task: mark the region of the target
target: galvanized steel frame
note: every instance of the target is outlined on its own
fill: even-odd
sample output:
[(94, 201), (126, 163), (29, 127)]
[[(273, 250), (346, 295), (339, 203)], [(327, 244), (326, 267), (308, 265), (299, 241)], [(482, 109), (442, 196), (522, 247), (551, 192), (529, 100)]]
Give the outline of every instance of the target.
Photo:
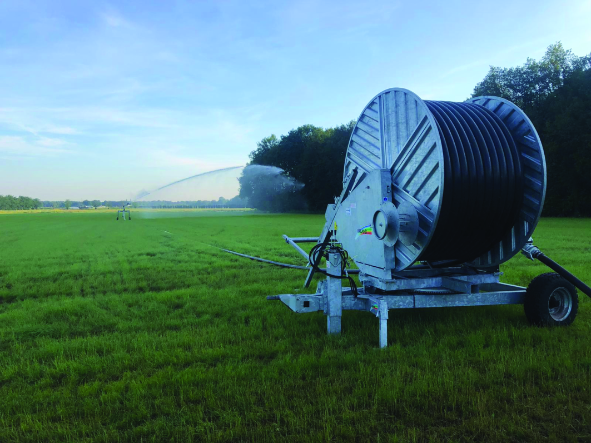
[[(267, 298), (280, 300), (295, 313), (324, 312), (327, 316), (327, 334), (341, 334), (342, 311), (347, 310), (367, 311), (375, 315), (379, 321), (379, 348), (387, 347), (387, 328), (388, 310), (393, 309), (503, 305), (524, 303), (526, 288), (499, 282), (500, 272), (481, 272), (474, 274), (453, 274), (453, 270), (447, 269), (418, 270), (426, 274), (418, 278), (408, 276), (416, 274), (416, 270), (402, 271), (396, 279), (384, 280), (361, 274), (359, 279), (364, 283), (364, 287), (358, 290), (359, 294), (355, 296), (350, 288), (341, 287), (341, 279), (330, 276), (330, 270), (340, 270), (340, 255), (332, 252), (329, 256), (330, 265), (328, 278), (318, 283), (316, 294), (283, 294)], [(412, 293), (425, 288), (446, 288), (457, 292), (448, 294), (434, 294)], [(377, 294), (369, 288), (376, 288), (391, 292), (382, 294)]]

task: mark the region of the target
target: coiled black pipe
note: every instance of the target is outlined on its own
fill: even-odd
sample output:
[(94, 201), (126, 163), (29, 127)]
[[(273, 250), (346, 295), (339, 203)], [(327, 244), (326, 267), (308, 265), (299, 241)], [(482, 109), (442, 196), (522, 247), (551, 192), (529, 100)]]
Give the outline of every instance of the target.
[(503, 121), (491, 111), (477, 104), (434, 101), (425, 101), (437, 124), (442, 144), (444, 163), (444, 187), (442, 207), (437, 226), (430, 243), (421, 259), (428, 261), (453, 260), (459, 263), (473, 260), (485, 253), (501, 240), (517, 221), (523, 198), (523, 172), (515, 141)]

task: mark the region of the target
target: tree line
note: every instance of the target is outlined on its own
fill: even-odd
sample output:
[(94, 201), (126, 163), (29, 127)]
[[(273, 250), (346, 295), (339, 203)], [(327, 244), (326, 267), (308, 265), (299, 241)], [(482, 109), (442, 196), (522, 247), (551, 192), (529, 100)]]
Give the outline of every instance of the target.
[(248, 203), (246, 199), (243, 199), (238, 196), (236, 196), (231, 199), (227, 199), (221, 196), (218, 200), (177, 201), (148, 201), (132, 202), (132, 207), (137, 208), (244, 208), (248, 207)]
[(208, 200), (186, 201), (175, 202), (169, 201), (154, 201), (130, 202), (126, 200), (120, 201), (106, 201), (92, 200), (74, 201), (67, 199), (63, 201), (44, 201), (27, 197), (1, 196), (0, 194), (0, 210), (26, 210), (44, 208), (62, 209), (98, 207), (117, 208), (130, 204), (135, 208), (244, 208), (248, 207), (248, 201), (238, 196), (228, 199), (221, 197), (217, 200)]
[(0, 210), (24, 210), (37, 209), (43, 205), (40, 200), (36, 198), (34, 199), (29, 197), (23, 196), (16, 197), (9, 195), (4, 196), (0, 195)]
[[(576, 56), (559, 42), (549, 46), (541, 60), (528, 59), (523, 66), (509, 68), (491, 67), (483, 80), (475, 86), (472, 96), (491, 95), (508, 99), (525, 111), (538, 131), (544, 148), (547, 165), (547, 192), (543, 216), (591, 216), (591, 115), (591, 54), (581, 57)], [(273, 189), (262, 177), (240, 177), (240, 196), (249, 199), (251, 206), (258, 209), (286, 211), (299, 210), (305, 207), (310, 211), (323, 212), (334, 197), (340, 194), (342, 187), (342, 174), (348, 142), (356, 121), (352, 121), (347, 124), (332, 128), (324, 129), (310, 124), (301, 126), (278, 138), (272, 135), (261, 140), (250, 154), (250, 164), (275, 166), (283, 169), (285, 175), (304, 183), (303, 190), (296, 192)]]

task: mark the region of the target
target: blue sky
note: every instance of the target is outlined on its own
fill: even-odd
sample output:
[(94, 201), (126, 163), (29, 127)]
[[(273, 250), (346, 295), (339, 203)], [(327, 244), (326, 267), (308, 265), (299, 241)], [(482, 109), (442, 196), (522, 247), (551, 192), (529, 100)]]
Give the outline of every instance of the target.
[(324, 1), (135, 1), (115, 2), (85, 1), (1, 0), (0, 5), (0, 194), (26, 195), (46, 199), (128, 199), (142, 189), (153, 189), (184, 177), (219, 168), (245, 164), (259, 140), (273, 133), (280, 135), (306, 122), (328, 128), (354, 119), (373, 96), (390, 87), (406, 87), (425, 99), (463, 101), (492, 65), (508, 67), (522, 64), (527, 57), (540, 58), (549, 44), (559, 41), (578, 55), (591, 53), (591, 1), (444, 1)]

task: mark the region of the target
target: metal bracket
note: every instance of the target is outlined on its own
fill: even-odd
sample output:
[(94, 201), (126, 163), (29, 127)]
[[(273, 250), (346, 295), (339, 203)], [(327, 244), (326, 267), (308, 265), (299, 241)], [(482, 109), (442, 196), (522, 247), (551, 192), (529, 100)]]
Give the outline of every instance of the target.
[(530, 237), (529, 239), (523, 247), (521, 251), (522, 254), (529, 259), (533, 261), (541, 252), (533, 243), (533, 239)]

